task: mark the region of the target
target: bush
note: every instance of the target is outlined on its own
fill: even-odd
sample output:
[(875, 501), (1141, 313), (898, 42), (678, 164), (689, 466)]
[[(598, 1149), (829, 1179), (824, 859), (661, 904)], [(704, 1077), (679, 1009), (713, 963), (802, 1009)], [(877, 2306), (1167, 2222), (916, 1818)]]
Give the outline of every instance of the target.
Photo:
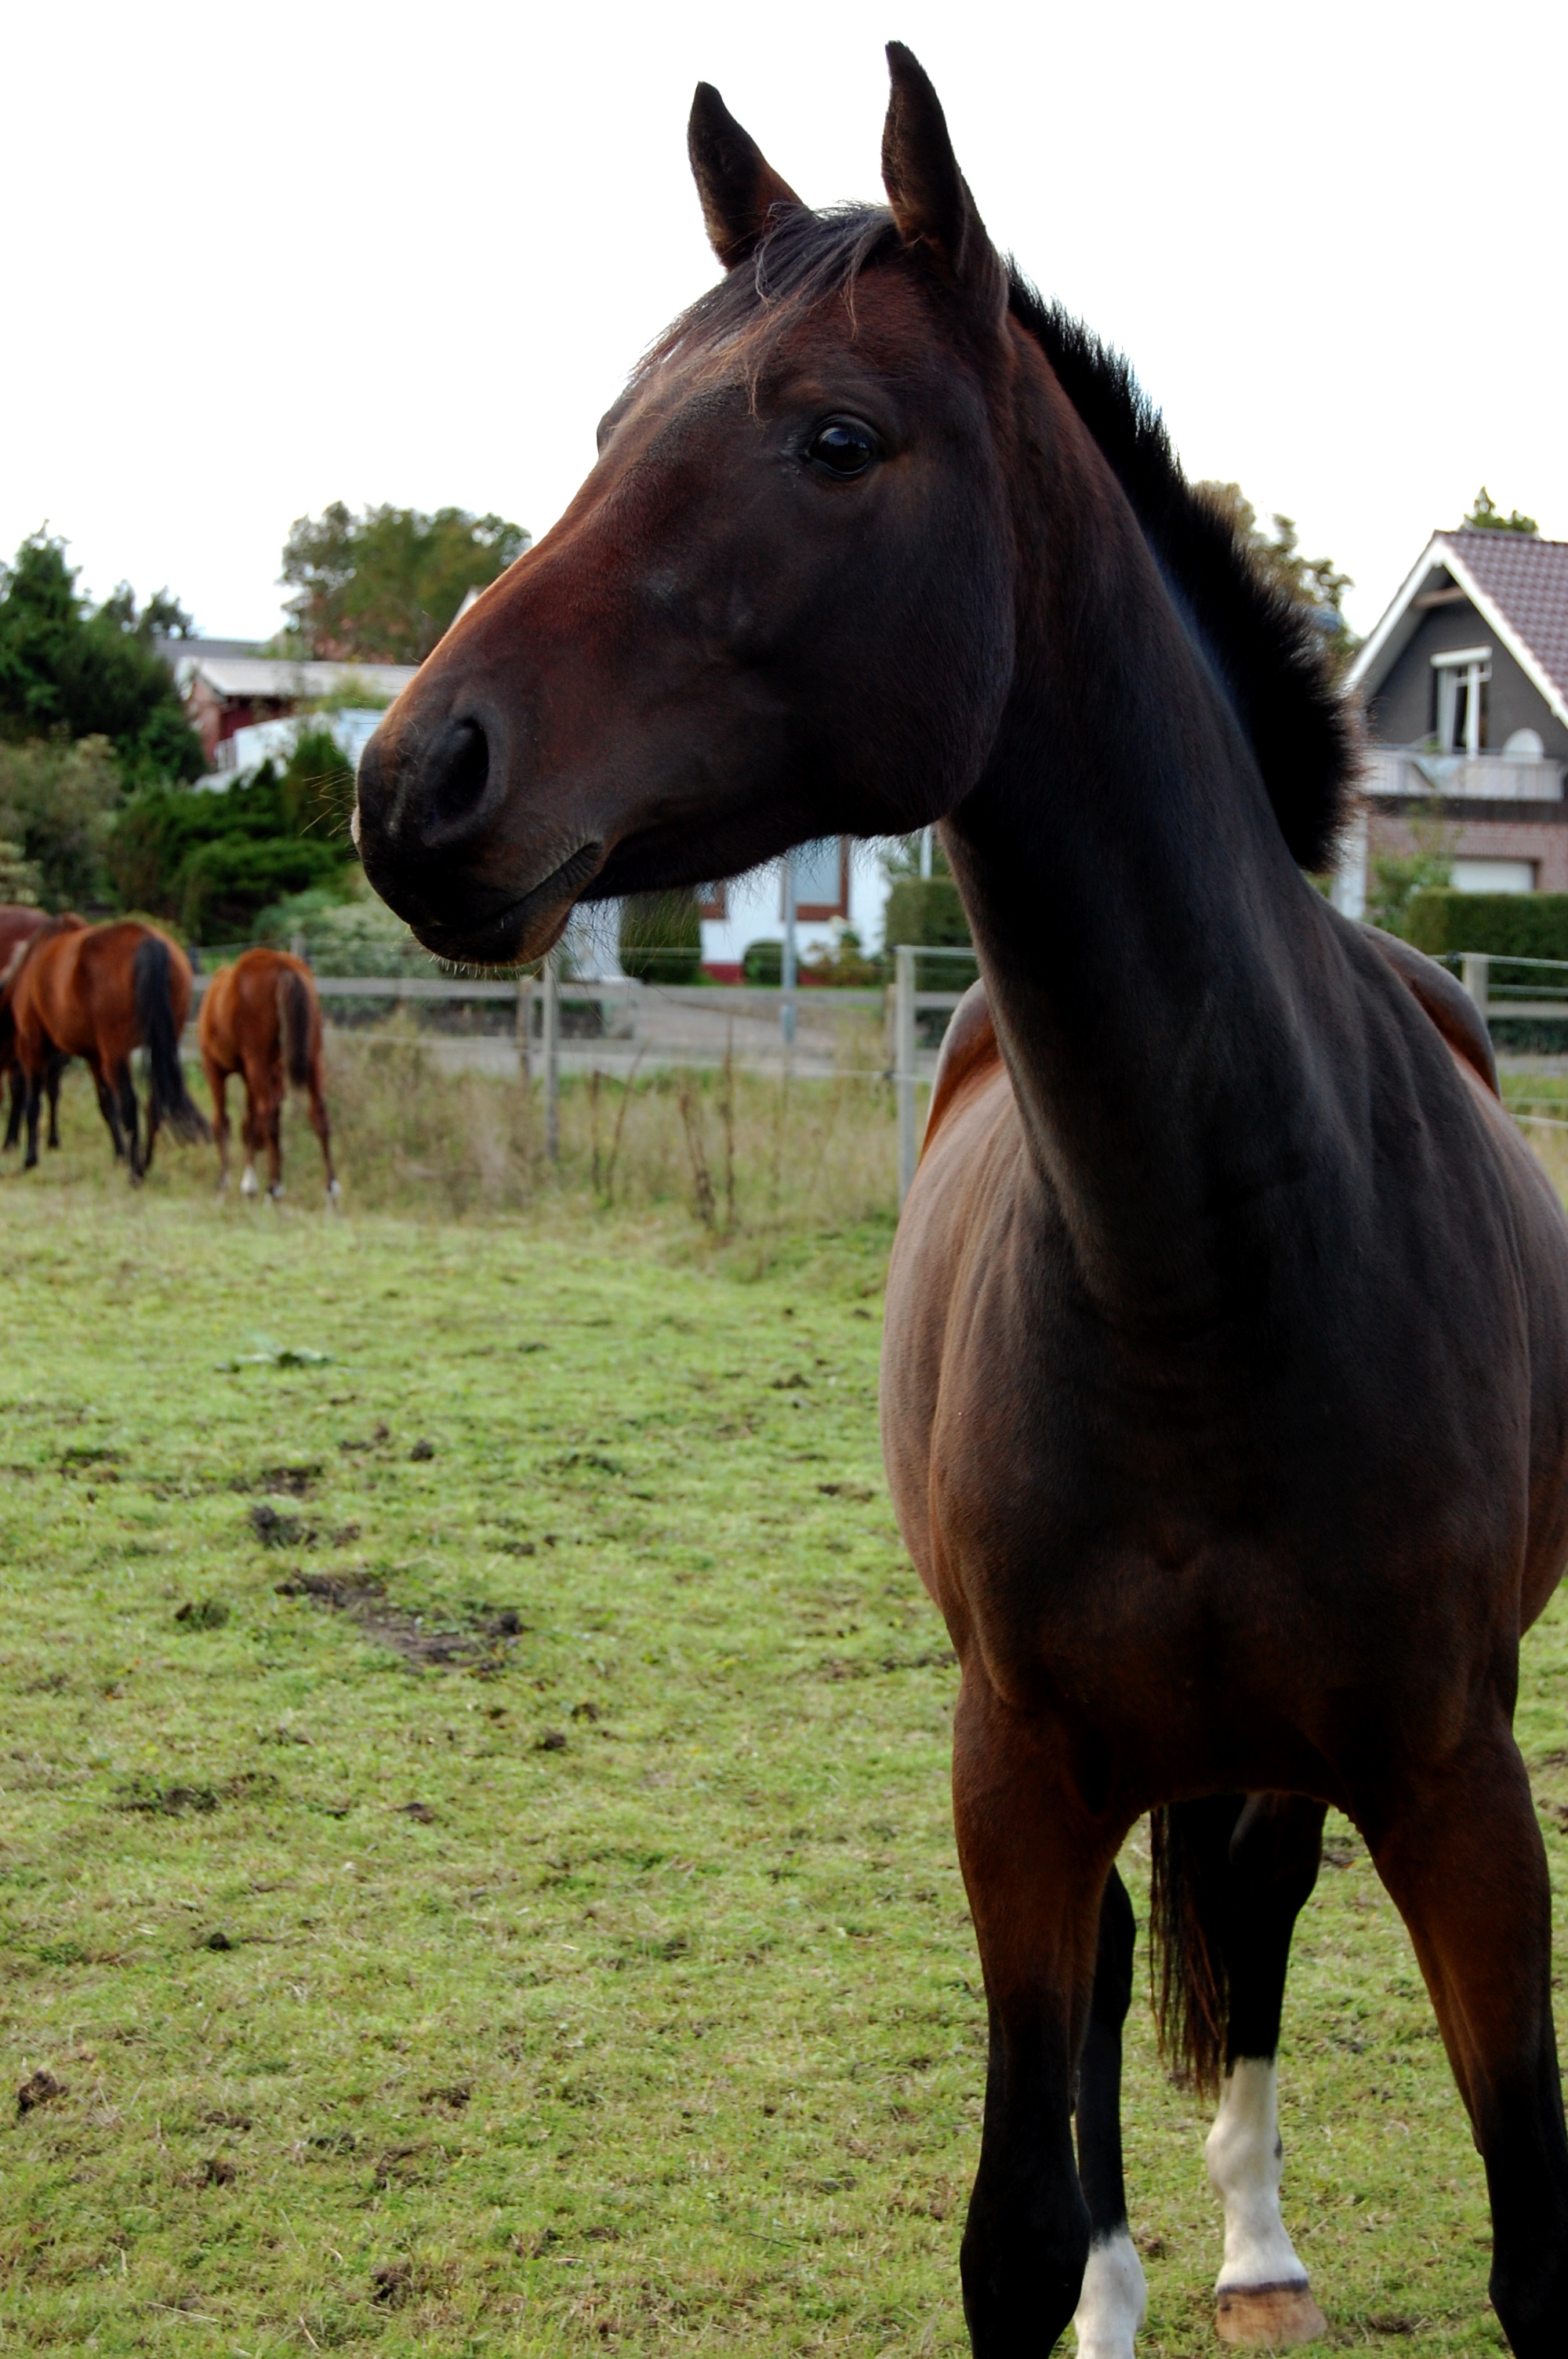
[(107, 864), (121, 907), (138, 906), (179, 918), (194, 940), (224, 942), (248, 938), (262, 909), (294, 893), (318, 887), (341, 899), (350, 894), (360, 872), (348, 843), (321, 831), (308, 784), (315, 777), (314, 756), (307, 756), (311, 766), (303, 780), (291, 768), (280, 777), (271, 762), (222, 789), (149, 788), (131, 797), (115, 821), (107, 844)]
[(287, 895), (325, 886), (343, 876), (344, 864), (337, 848), (308, 838), (253, 838), (232, 834), (203, 844), (189, 853), (180, 866), (178, 916), (191, 940), (226, 943), (248, 938), (262, 909)]
[(776, 988), (782, 984), (783, 945), (778, 940), (758, 940), (749, 945), (743, 952), (741, 965), (744, 983), (749, 986), (762, 988)]
[(669, 984), (691, 984), (701, 980), (700, 920), (696, 895), (688, 889), (633, 896), (623, 904), (620, 925), (619, 950), (622, 972), (635, 979)]
[(254, 928), (257, 940), (287, 948), (296, 938), (303, 940), (306, 956), (319, 973), (334, 976), (395, 976), (406, 973), (433, 975), (439, 971), (438, 963), (419, 944), (406, 925), (362, 884), (354, 897), (346, 900), (333, 888), (312, 888), (263, 909)]
[[(972, 939), (956, 881), (948, 875), (925, 878), (899, 875), (892, 883), (884, 916), (884, 942), (888, 955), (901, 944), (940, 949), (969, 948)], [(956, 960), (945, 958), (916, 962), (916, 988), (924, 990), (962, 989), (973, 979), (975, 969)]]
[(1568, 894), (1469, 894), (1448, 888), (1427, 888), (1412, 895), (1406, 918), (1406, 936), (1416, 947), (1433, 955), (1466, 951), (1487, 953), (1498, 958), (1568, 960)]

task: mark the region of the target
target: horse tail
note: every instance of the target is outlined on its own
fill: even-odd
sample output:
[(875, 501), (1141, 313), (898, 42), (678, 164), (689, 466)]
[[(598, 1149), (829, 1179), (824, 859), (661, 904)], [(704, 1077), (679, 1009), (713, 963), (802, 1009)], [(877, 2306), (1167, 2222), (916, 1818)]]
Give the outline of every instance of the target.
[(287, 1081), (298, 1088), (309, 1086), (314, 1029), (312, 993), (305, 976), (293, 967), (285, 967), (280, 972), (277, 987), (278, 1009), (283, 1061)]
[(1177, 1803), (1155, 1809), (1151, 1814), (1151, 1910), (1152, 1987), (1160, 2049), (1177, 2083), (1211, 2098), (1218, 2093), (1226, 2055), (1230, 1993), (1218, 1915), (1235, 1808), (1217, 1817), (1211, 1802)]
[(136, 948), (133, 964), (135, 1007), (149, 1067), (149, 1136), (166, 1121), (179, 1137), (187, 1141), (211, 1137), (211, 1127), (187, 1093), (173, 1006), (173, 973), (169, 944), (161, 935), (149, 931)]

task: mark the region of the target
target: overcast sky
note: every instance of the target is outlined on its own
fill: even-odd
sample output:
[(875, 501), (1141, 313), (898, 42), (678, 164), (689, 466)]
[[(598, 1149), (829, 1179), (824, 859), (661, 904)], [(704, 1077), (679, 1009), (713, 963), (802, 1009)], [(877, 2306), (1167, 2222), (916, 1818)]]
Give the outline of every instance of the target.
[(0, 108), (8, 351), (0, 380), (0, 554), (41, 523), (68, 538), (88, 591), (171, 585), (210, 633), (265, 636), (279, 625), (278, 551), (291, 520), (332, 500), (495, 509), (542, 534), (592, 462), (594, 425), (641, 349), (713, 276), (684, 158), (684, 125), (694, 82), (708, 78), (808, 201), (876, 197), (887, 36), (907, 39), (933, 75), (989, 229), (1037, 281), (1125, 350), (1168, 419), (1189, 473), (1230, 478), (1354, 574), (1353, 619), (1374, 621), (1433, 527), (1456, 523), (1479, 484), (1568, 538), (1568, 316), (1562, 267), (1568, 7), (1498, 0), (1484, 11), (1420, 0), (1364, 0), (1354, 9), (1210, 0), (1082, 8), (843, 1), (818, 8), (495, 5), (493, 0), (314, 0), (306, 7), (86, 4), (10, 17)]

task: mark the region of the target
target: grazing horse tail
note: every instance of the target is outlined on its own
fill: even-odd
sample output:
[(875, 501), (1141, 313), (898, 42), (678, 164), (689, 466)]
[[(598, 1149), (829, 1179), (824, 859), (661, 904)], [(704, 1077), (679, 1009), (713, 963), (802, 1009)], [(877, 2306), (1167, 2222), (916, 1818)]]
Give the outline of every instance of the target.
[(185, 1141), (211, 1137), (210, 1126), (189, 1096), (185, 1084), (172, 1002), (172, 966), (168, 944), (159, 934), (149, 932), (136, 948), (134, 959), (134, 989), (136, 1017), (147, 1056), (149, 1076), (148, 1136), (165, 1122)]
[(1155, 1809), (1151, 1815), (1151, 1938), (1153, 2005), (1161, 2050), (1175, 2082), (1206, 2096), (1218, 2094), (1226, 2055), (1229, 2012), (1229, 1981), (1217, 1917), (1235, 1805), (1217, 1828), (1213, 1805), (1181, 1802)]
[(287, 1081), (297, 1087), (308, 1087), (310, 1078), (313, 1025), (310, 990), (303, 975), (287, 966), (278, 974), (277, 995), (283, 1063)]

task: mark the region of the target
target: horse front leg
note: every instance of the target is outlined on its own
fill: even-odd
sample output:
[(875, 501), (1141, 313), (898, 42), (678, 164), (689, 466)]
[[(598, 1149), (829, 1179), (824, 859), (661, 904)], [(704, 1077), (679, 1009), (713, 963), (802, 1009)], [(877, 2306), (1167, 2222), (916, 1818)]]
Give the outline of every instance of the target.
[(4, 1151), (11, 1151), (18, 1145), (27, 1106), (27, 1084), (20, 1065), (13, 1063), (8, 1070), (9, 1090), (9, 1113), (4, 1141)]
[(1124, 2185), (1120, 2118), (1121, 2040), (1131, 1995), (1135, 1929), (1132, 1905), (1118, 1871), (1112, 1867), (1101, 1902), (1095, 1979), (1078, 2077), (1076, 2120), (1079, 2179), (1090, 2218), (1090, 2245), (1074, 2324), (1079, 2359), (1133, 2359), (1134, 2339), (1147, 2310), (1144, 2274), (1129, 2229)]
[(1487, 2174), (1493, 2224), (1492, 2302), (1517, 2359), (1559, 2359), (1568, 2348), (1568, 2143), (1552, 2009), (1552, 1914), (1545, 1852), (1525, 1769), (1509, 1726), (1499, 1723), (1471, 1736), (1438, 1771), (1411, 1782), (1397, 1797), (1378, 1796), (1360, 1813), (1379, 1871), (1410, 1930)]
[(1065, 1741), (1054, 1723), (1008, 1706), (972, 1658), (965, 1671), (955, 1719), (954, 1797), (958, 1849), (979, 1944), (988, 2001), (989, 2048), (981, 2151), (960, 2253), (965, 2311), (975, 2359), (1042, 2359), (1068, 2324), (1079, 2301), (1093, 2228), (1073, 2155), (1072, 2119), (1076, 2070), (1090, 2013), (1103, 1886), (1122, 1831), (1093, 1819), (1075, 1791)]
[(38, 1139), (41, 1093), (41, 1075), (28, 1075), (27, 1084), (26, 1122), (27, 1142), (24, 1162), (24, 1169), (35, 1169), (38, 1161)]

